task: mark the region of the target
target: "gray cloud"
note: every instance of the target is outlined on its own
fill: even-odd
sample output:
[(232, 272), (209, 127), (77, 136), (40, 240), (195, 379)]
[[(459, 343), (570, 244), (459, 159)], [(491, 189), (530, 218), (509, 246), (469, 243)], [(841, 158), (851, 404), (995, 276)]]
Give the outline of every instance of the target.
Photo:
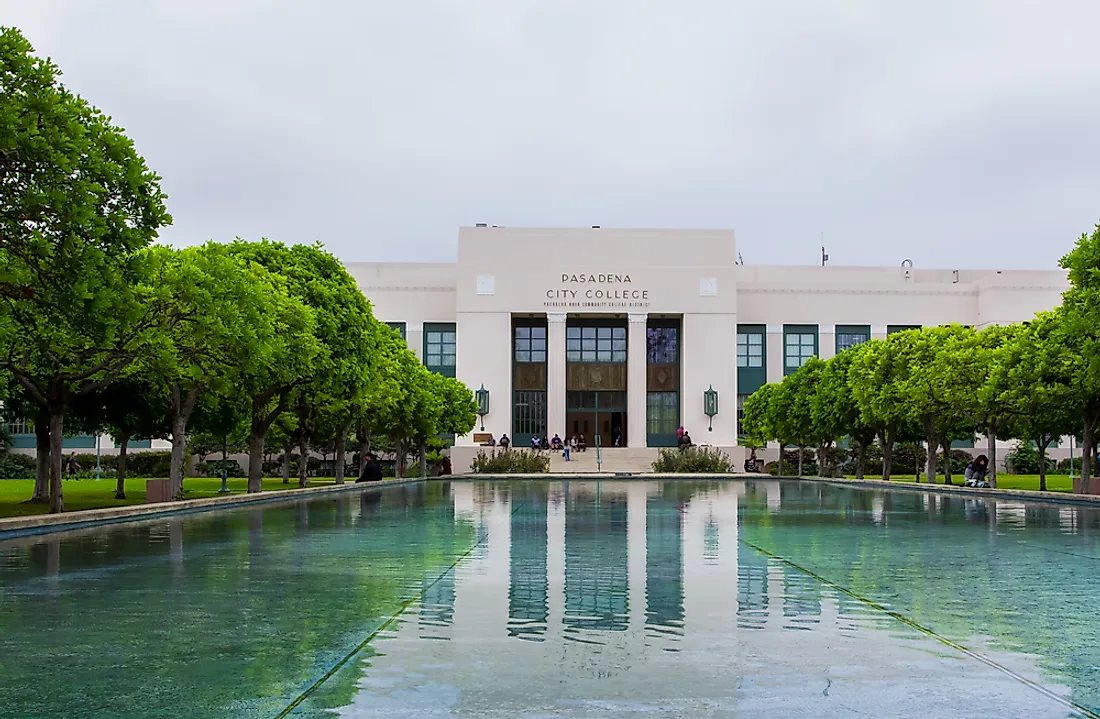
[(909, 256), (921, 267), (1053, 267), (1077, 236), (1100, 219), (1100, 66), (1092, 43), (1100, 8), (1093, 0), (1035, 3), (1011, 0), (931, 1), (905, 7), (877, 0), (760, 2), (608, 0), (431, 0), (400, 2), (253, 0), (116, 0), (109, 2), (0, 0), (0, 18), (23, 29), (38, 49), (60, 63), (67, 83), (124, 125), (152, 166), (163, 175), (176, 225), (162, 235), (175, 245), (240, 236), (323, 242), (345, 260), (453, 259), (457, 226), (481, 221), (504, 225), (733, 227), (747, 263), (814, 263), (820, 232), (837, 264), (895, 264)]

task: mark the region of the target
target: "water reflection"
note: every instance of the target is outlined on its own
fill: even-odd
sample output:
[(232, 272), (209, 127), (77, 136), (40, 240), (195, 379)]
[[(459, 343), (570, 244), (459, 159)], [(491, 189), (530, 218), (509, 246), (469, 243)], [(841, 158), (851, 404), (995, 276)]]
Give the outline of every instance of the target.
[[(303, 703), (295, 716), (347, 716), (578, 715), (829, 715), (846, 711), (905, 716), (918, 698), (929, 716), (1004, 715), (1068, 716), (1074, 713), (1025, 682), (1034, 682), (1087, 707), (1100, 708), (1100, 630), (1094, 603), (1100, 592), (1100, 514), (1093, 510), (908, 492), (875, 492), (798, 482), (446, 482), (250, 510), (184, 517), (0, 543), (0, 716), (82, 715), (216, 717), (274, 716), (352, 651), (350, 660)], [(960, 654), (883, 612), (879, 605), (983, 654), (1011, 675)], [(48, 695), (23, 691), (44, 675), (64, 677)], [(376, 635), (366, 649), (353, 653), (365, 637)]]

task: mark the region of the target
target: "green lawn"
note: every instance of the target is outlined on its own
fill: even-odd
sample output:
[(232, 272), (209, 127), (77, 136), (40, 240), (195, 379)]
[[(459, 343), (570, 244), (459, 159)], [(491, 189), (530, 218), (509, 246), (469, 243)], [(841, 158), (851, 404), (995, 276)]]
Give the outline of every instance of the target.
[[(66, 511), (106, 508), (145, 503), (145, 478), (126, 479), (126, 500), (114, 500), (116, 481), (115, 477), (106, 477), (98, 481), (91, 479), (68, 479), (63, 482), (64, 507)], [(48, 513), (48, 505), (27, 503), (33, 492), (34, 480), (0, 480), (0, 518)], [(221, 479), (200, 477), (184, 479), (184, 496), (189, 499), (216, 496), (221, 484)], [(297, 479), (293, 477), (290, 484), (283, 484), (281, 478), (264, 478), (263, 491), (271, 491), (297, 488)], [(245, 493), (247, 488), (247, 478), (230, 478), (227, 484), (233, 494)], [(334, 483), (334, 479), (329, 476), (310, 479), (310, 486), (320, 486)]]
[[(1039, 475), (1018, 475), (1003, 473), (997, 473), (997, 488), (1002, 489), (1027, 490), (1037, 491), (1039, 487)], [(1058, 492), (1072, 492), (1072, 483), (1068, 475), (1047, 475), (1046, 481), (1047, 485), (1047, 491)], [(904, 476), (892, 476), (892, 481), (913, 483), (916, 479), (911, 475)], [(953, 484), (960, 485), (963, 481), (963, 477), (953, 475), (952, 480)], [(938, 475), (936, 484), (943, 484), (943, 477)], [(867, 475), (867, 479), (877, 479), (878, 477)], [(925, 483), (922, 476), (921, 483)]]

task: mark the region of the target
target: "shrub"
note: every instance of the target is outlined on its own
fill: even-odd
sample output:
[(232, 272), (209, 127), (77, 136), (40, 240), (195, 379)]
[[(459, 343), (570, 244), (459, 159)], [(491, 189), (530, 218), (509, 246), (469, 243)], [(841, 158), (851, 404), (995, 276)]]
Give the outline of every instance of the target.
[(494, 450), (487, 454), (484, 450), (480, 450), (472, 462), (472, 470), (476, 473), (495, 474), (518, 473), (545, 473), (549, 471), (550, 460), (548, 455), (526, 450)]
[[(926, 466), (927, 453), (923, 446), (916, 443), (899, 443), (894, 449), (891, 466), (891, 474), (899, 476), (908, 475), (915, 475), (919, 472), (923, 474)], [(878, 471), (881, 473), (881, 466)]]
[[(784, 449), (783, 454), (783, 464), (784, 476), (791, 477), (798, 475), (798, 449)], [(817, 476), (817, 471), (816, 453), (812, 448), (807, 448), (803, 450), (802, 476)], [(778, 474), (778, 462), (770, 462), (766, 467), (768, 473), (774, 476)]]
[[(960, 476), (964, 474), (966, 468), (974, 458), (969, 452), (959, 449), (952, 449), (950, 452), (951, 471), (953, 476)], [(940, 475), (944, 474), (945, 462), (944, 452), (940, 452), (938, 456), (937, 470)]]
[(4, 452), (0, 454), (0, 479), (26, 479), (33, 478), (35, 474), (36, 461), (33, 457), (16, 453)]
[[(199, 474), (210, 477), (215, 477), (220, 478), (223, 463), (221, 459), (217, 459), (199, 463), (196, 468)], [(246, 476), (237, 460), (233, 459), (228, 459), (224, 461), (227, 477), (242, 477)]]
[[(1028, 442), (1020, 442), (1006, 456), (1006, 466), (1011, 473), (1018, 474), (1037, 475), (1039, 471), (1039, 451)], [(1048, 456), (1045, 463), (1047, 473), (1057, 470), (1058, 464)]]
[(171, 452), (167, 451), (140, 451), (127, 455), (127, 476), (150, 478), (168, 478), (170, 473)]
[(682, 452), (677, 449), (662, 449), (657, 460), (651, 464), (654, 472), (695, 474), (700, 473), (731, 473), (735, 471), (732, 461), (725, 453), (718, 449), (706, 447), (702, 448), (691, 447)]

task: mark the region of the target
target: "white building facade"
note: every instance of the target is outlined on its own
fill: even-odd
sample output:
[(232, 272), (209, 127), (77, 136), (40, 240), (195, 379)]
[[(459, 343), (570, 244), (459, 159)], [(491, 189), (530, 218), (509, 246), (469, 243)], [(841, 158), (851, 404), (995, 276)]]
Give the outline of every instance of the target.
[[(485, 437), (507, 434), (516, 446), (528, 446), (531, 435), (585, 436), (587, 444), (634, 449), (647, 457), (674, 443), (677, 426), (685, 426), (696, 443), (722, 447), (739, 462), (738, 415), (744, 399), (764, 383), (781, 379), (815, 355), (826, 359), (854, 344), (911, 327), (958, 323), (977, 327), (1021, 321), (1058, 305), (1068, 282), (1063, 271), (925, 270), (914, 268), (739, 266), (733, 230), (526, 229), (478, 226), (459, 230), (457, 263), (347, 263), (347, 267), (373, 305), (375, 317), (399, 329), (428, 368), (490, 391), (490, 410), (474, 433), (458, 438), (452, 454), (456, 471), (464, 471)], [(717, 414), (707, 416), (703, 399), (709, 389), (717, 393)]]

